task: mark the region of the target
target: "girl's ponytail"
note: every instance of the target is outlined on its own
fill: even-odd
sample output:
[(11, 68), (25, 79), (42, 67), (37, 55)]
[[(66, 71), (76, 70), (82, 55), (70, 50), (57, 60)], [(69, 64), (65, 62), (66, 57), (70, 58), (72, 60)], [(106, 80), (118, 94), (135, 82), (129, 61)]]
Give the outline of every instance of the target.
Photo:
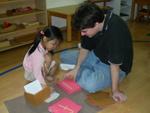
[(34, 52), (41, 40), (42, 35), (39, 31), (39, 33), (37, 33), (36, 37), (31, 48), (30, 49), (28, 53), (28, 55), (30, 55)]

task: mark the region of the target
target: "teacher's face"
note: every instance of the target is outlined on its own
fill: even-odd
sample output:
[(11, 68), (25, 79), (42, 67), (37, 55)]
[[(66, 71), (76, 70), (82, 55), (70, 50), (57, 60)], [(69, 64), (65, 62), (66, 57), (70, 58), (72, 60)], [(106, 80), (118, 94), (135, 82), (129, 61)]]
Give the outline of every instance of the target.
[(100, 23), (96, 22), (94, 27), (82, 29), (81, 32), (81, 36), (86, 36), (90, 38), (97, 34), (100, 30), (101, 32), (103, 28), (103, 23)]

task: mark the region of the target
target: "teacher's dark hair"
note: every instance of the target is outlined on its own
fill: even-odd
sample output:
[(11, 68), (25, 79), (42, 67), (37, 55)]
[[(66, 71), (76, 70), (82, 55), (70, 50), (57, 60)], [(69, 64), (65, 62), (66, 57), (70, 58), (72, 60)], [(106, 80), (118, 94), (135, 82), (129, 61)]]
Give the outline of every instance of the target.
[(85, 2), (83, 3), (77, 8), (75, 13), (74, 15), (73, 24), (75, 29), (80, 30), (78, 29), (82, 30), (80, 29), (90, 28), (94, 27), (96, 22), (100, 22), (99, 23), (103, 22), (104, 18), (104, 13), (96, 4), (89, 2)]

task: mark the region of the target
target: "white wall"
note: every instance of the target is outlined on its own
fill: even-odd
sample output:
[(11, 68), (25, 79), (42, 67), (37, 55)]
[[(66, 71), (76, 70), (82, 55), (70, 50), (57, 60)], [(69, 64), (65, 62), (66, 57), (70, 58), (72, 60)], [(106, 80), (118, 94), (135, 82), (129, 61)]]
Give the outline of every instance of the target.
[[(86, 0), (46, 0), (46, 5), (47, 9), (52, 8), (64, 6), (76, 4), (78, 4)], [(54, 25), (60, 27), (65, 27), (66, 25), (66, 20), (61, 18), (56, 17), (52, 17), (52, 25)]]
[(118, 15), (120, 15), (120, 10), (121, 8), (120, 3), (121, 5), (121, 0), (113, 0), (111, 1), (111, 5), (113, 8), (113, 12)]
[(46, 0), (46, 2), (47, 6), (46, 4), (47, 8), (52, 8), (56, 7), (65, 6), (69, 5), (78, 4), (86, 0)]
[[(46, 7), (47, 5), (47, 9), (52, 8), (64, 6), (76, 4), (78, 4), (86, 0), (46, 0), (46, 5), (47, 3)], [(111, 6), (112, 8), (113, 6), (113, 12), (118, 15), (120, 15), (121, 7), (121, 0), (112, 0), (112, 1), (107, 3), (107, 5)], [(66, 20), (61, 18), (56, 17), (52, 17), (52, 25), (55, 25), (59, 27), (65, 27), (66, 25)], [(132, 0), (127, 0), (130, 2), (132, 2)], [(128, 12), (130, 12), (129, 10)]]

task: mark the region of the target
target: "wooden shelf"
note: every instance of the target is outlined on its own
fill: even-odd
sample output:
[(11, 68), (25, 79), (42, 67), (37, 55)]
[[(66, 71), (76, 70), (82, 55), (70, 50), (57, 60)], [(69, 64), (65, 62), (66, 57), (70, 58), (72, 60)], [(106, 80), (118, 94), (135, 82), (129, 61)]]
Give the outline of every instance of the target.
[(41, 10), (35, 9), (34, 9), (30, 12), (19, 14), (12, 15), (14, 14), (10, 15), (5, 14), (7, 13), (3, 14), (0, 14), (0, 20), (9, 19), (13, 19), (22, 17), (27, 16), (39, 14), (44, 13), (46, 12)]
[[(7, 22), (13, 25), (16, 25), (16, 28), (12, 29), (13, 30), (6, 31), (5, 28), (2, 28), (0, 35), (0, 41), (2, 44), (5, 40), (10, 42), (13, 40), (15, 40), (22, 37), (25, 38), (25, 39), (27, 38), (22, 36), (35, 33), (44, 27), (47, 26), (47, 15), (46, 4), (46, 0), (1, 0), (0, 3), (0, 20), (2, 25), (5, 22)], [(2, 48), (0, 48), (0, 52), (6, 50), (10, 49), (27, 44), (31, 43), (31, 40), (25, 40), (22, 42), (18, 43), (10, 44), (10, 46)], [(31, 11), (15, 13), (11, 15), (10, 13), (9, 15), (6, 13), (8, 9), (11, 10), (19, 8), (25, 8), (27, 7), (31, 7), (32, 10)], [(19, 27), (21, 24), (26, 23), (31, 23), (37, 22), (40, 24), (34, 25), (34, 24), (30, 26), (26, 27)]]
[(0, 52), (1, 52), (12, 49), (18, 47), (25, 45), (30, 44), (34, 41), (33, 40), (29, 40), (31, 41), (28, 41), (16, 44), (17, 45), (12, 45), (2, 48), (0, 48)]
[(6, 39), (10, 40), (11, 39), (16, 38), (14, 37), (18, 37), (22, 35), (29, 34), (35, 32), (36, 34), (37, 30), (39, 30), (44, 27), (46, 26), (44, 25), (38, 25), (40, 26), (36, 26), (25, 28), (21, 28), (11, 32), (5, 33), (0, 34), (0, 41)]
[(26, 0), (6, 0), (4, 1), (0, 1), (0, 4), (8, 4), (13, 3), (24, 2)]

